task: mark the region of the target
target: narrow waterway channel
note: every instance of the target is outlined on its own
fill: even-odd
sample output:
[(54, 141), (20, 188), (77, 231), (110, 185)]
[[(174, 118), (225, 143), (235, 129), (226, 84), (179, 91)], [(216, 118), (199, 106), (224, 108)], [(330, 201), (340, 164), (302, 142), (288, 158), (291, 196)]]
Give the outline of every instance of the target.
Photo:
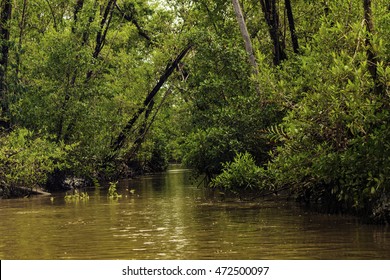
[(63, 194), (59, 194), (52, 200), (47, 196), (24, 199), (0, 200), (0, 259), (390, 259), (390, 231), (388, 227), (362, 224), (352, 217), (332, 216), (306, 212), (293, 203), (270, 201), (262, 201), (254, 203), (232, 202), (223, 202), (212, 199), (202, 189), (192, 184), (190, 171), (173, 167), (165, 173), (120, 182), (118, 192), (124, 196), (116, 200), (107, 198), (105, 190), (93, 189), (88, 191), (90, 197), (88, 201), (65, 202)]

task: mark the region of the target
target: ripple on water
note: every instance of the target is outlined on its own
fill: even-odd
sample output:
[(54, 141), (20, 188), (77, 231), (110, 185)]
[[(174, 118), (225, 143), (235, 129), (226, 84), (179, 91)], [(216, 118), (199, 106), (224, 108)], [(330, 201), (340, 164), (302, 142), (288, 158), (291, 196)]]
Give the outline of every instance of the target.
[(108, 201), (105, 194), (91, 193), (89, 202), (78, 204), (65, 204), (63, 200), (35, 199), (0, 202), (0, 231), (2, 235), (0, 246), (0, 258), (29, 259), (272, 259), (335, 259), (390, 258), (390, 228), (368, 226), (359, 224), (356, 220), (338, 216), (329, 216), (306, 212), (285, 202), (266, 201), (261, 203), (225, 202), (213, 201), (203, 189), (189, 184), (189, 173), (176, 168), (166, 173), (150, 176), (146, 179), (141, 178), (128, 182), (140, 196), (130, 200), (124, 197), (115, 201)]

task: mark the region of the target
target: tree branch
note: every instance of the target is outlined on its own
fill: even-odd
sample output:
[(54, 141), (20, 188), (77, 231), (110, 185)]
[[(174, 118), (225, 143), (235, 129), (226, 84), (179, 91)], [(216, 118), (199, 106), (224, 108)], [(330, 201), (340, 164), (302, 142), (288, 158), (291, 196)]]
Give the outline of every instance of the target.
[(149, 44), (153, 42), (152, 41), (150, 37), (141, 27), (136, 19), (132, 16), (127, 14), (119, 7), (117, 3), (115, 4), (116, 8), (122, 16), (125, 19), (133, 24), (134, 24), (137, 29), (139, 35), (147, 40)]

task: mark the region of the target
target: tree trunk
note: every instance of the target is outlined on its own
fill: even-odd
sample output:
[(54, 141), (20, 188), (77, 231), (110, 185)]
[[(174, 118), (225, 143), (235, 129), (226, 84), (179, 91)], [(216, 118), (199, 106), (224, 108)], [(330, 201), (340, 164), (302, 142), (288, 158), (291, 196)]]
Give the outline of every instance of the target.
[[(57, 124), (57, 139), (56, 137), (57, 142), (61, 140), (68, 140), (69, 134), (69, 130), (64, 128), (65, 116), (70, 98), (70, 90), (74, 88), (78, 74), (77, 67), (73, 72), (69, 74), (65, 90), (65, 94), (63, 102), (60, 108), (61, 114)], [(79, 17), (79, 14), (82, 9), (84, 5), (84, 0), (77, 0), (74, 7), (73, 12), (73, 23), (71, 31), (74, 36), (77, 32), (77, 25)], [(72, 121), (70, 125), (72, 125)]]
[(73, 34), (76, 33), (76, 25), (78, 21), (78, 17), (79, 13), (83, 7), (84, 5), (84, 0), (77, 0), (74, 8), (73, 17), (73, 21), (72, 32)]
[(22, 13), (20, 22), (19, 23), (19, 37), (18, 41), (17, 50), (15, 56), (16, 63), (15, 68), (15, 78), (18, 82), (21, 63), (21, 52), (23, 44), (24, 28), (25, 30), (26, 23), (27, 3), (28, 0), (24, 0), (23, 3)]
[(258, 67), (254, 53), (253, 47), (252, 44), (250, 37), (243, 15), (240, 4), (238, 0), (232, 0), (233, 6), (238, 23), (240, 28), (241, 34), (243, 38), (245, 44), (245, 48), (249, 58), (249, 61), (252, 67), (253, 72), (256, 76), (259, 74)]
[(49, 0), (46, 0), (46, 2), (48, 6), (52, 16), (53, 22), (53, 26), (56, 31), (58, 31), (57, 26), (58, 28), (58, 26), (55, 13), (51, 4)]
[(367, 55), (368, 69), (372, 78), (374, 82), (374, 89), (375, 93), (379, 94), (383, 94), (384, 90), (383, 86), (379, 80), (377, 70), (377, 63), (378, 65), (377, 57), (372, 46), (371, 37), (374, 33), (374, 26), (372, 17), (371, 0), (363, 0), (364, 14), (365, 23), (367, 31), (367, 35), (365, 41), (367, 51), (366, 52)]
[(2, 4), (2, 8), (0, 16), (0, 39), (1, 43), (0, 72), (0, 102), (1, 108), (0, 123), (0, 127), (9, 128), (9, 121), (3, 119), (8, 111), (8, 107), (6, 97), (7, 91), (6, 76), (8, 64), (9, 52), (9, 46), (10, 32), (9, 23), (11, 18), (12, 10), (12, 0), (4, 0)]
[[(79, 14), (82, 9), (84, 6), (84, 0), (77, 0), (74, 9), (73, 16), (73, 20), (72, 33), (75, 34), (77, 33), (77, 26)], [(88, 29), (94, 20), (94, 16), (90, 16), (88, 22), (87, 26), (86, 26), (84, 31), (82, 34), (82, 46), (84, 46), (88, 43), (89, 35)], [(95, 9), (97, 6), (97, 1), (95, 1), (94, 6)]]
[(264, 15), (267, 24), (269, 28), (270, 37), (273, 43), (274, 55), (274, 65), (280, 65), (281, 61), (287, 58), (285, 51), (284, 43), (280, 40), (279, 25), (279, 16), (277, 10), (276, 4), (276, 0), (260, 0), (260, 2)]
[(154, 99), (149, 104), (146, 109), (144, 120), (142, 125), (138, 132), (138, 135), (136, 139), (133, 143), (131, 150), (128, 155), (125, 156), (130, 160), (136, 153), (137, 153), (145, 139), (147, 133), (148, 127), (148, 120), (153, 109), (155, 104), (155, 103)]
[(178, 65), (192, 47), (192, 45), (188, 45), (187, 47), (183, 49), (179, 55), (176, 58), (166, 69), (155, 86), (145, 99), (143, 103), (143, 106), (138, 109), (133, 115), (126, 125), (119, 134), (115, 141), (113, 142), (112, 147), (112, 153), (107, 159), (107, 161), (113, 160), (116, 154), (123, 146), (125, 142), (127, 133), (132, 129), (135, 123), (141, 115), (146, 109), (164, 84), (178, 66)]
[(93, 58), (97, 58), (99, 54), (103, 47), (107, 33), (112, 17), (112, 16), (116, 2), (116, 0), (109, 0), (105, 9), (100, 23), (100, 27), (96, 37), (96, 41), (95, 50), (93, 54)]
[[(104, 45), (106, 37), (113, 14), (114, 9), (116, 4), (116, 0), (109, 0), (104, 10), (100, 24), (99, 31), (97, 32), (96, 39), (95, 50), (94, 48), (93, 57), (94, 59), (98, 58), (99, 55)], [(91, 69), (87, 74), (86, 78), (86, 82), (87, 82), (91, 79), (93, 72)]]
[[(75, 87), (77, 78), (79, 74), (77, 68), (71, 73), (71, 77), (68, 83), (67, 89), (65, 92), (65, 96), (63, 104), (61, 108), (63, 112), (62, 116), (60, 118), (57, 131), (57, 140), (63, 140), (66, 142), (68, 142), (75, 126), (77, 122), (77, 117), (73, 116), (67, 127), (64, 127), (64, 122), (65, 120), (64, 115), (67, 109), (68, 104), (70, 97), (69, 90)], [(72, 32), (74, 36), (79, 36), (79, 31), (78, 33), (77, 27), (79, 20), (79, 15), (84, 6), (85, 0), (77, 0), (74, 7), (73, 12), (73, 21)], [(88, 30), (90, 26), (94, 20), (94, 16), (90, 16), (87, 25), (83, 31), (82, 34), (81, 48), (88, 44), (89, 36), (90, 35)], [(84, 83), (87, 83), (92, 74), (92, 70), (87, 72)], [(97, 8), (98, 3), (96, 0), (94, 3), (94, 9)]]
[(299, 53), (299, 48), (298, 39), (296, 33), (295, 24), (292, 10), (291, 1), (289, 0), (285, 0), (285, 6), (287, 13), (288, 20), (292, 43), (294, 53)]

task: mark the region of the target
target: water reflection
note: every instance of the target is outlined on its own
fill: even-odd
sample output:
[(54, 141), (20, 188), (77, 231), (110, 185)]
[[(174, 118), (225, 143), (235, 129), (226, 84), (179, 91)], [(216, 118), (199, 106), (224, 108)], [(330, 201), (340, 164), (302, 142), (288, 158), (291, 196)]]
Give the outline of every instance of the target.
[(306, 212), (287, 202), (264, 201), (257, 203), (219, 202), (209, 198), (202, 189), (191, 183), (189, 171), (175, 169), (163, 174), (154, 175), (134, 180), (125, 180), (120, 183), (118, 192), (124, 196), (119, 200), (108, 199), (104, 190), (90, 191), (90, 199), (85, 201), (65, 203), (62, 193), (51, 202), (49, 197), (39, 197), (31, 199), (6, 200), (0, 201), (0, 227), (2, 238), (0, 245), (0, 258), (5, 259), (388, 259), (390, 255), (390, 233), (386, 227), (362, 225), (353, 218), (315, 214)]

